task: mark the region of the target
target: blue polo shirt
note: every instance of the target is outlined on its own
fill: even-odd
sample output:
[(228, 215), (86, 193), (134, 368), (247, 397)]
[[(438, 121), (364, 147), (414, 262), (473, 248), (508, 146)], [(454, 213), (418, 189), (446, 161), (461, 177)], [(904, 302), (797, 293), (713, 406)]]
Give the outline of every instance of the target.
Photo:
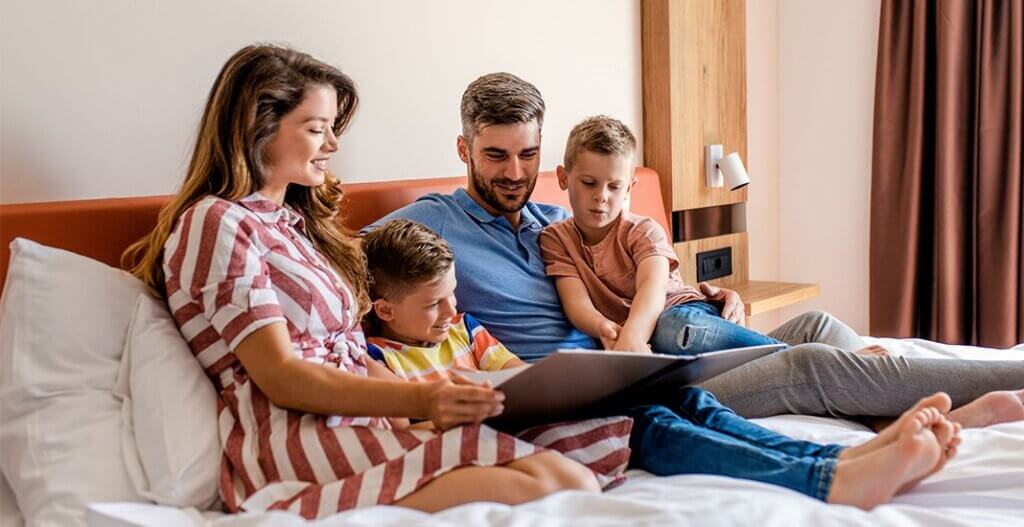
[(519, 228), (515, 230), (504, 216), (493, 216), (472, 199), (463, 188), (449, 195), (429, 194), (364, 228), (365, 233), (390, 220), (400, 218), (412, 220), (427, 226), (447, 240), (455, 254), (457, 284), (456, 293), (459, 311), (471, 313), (489, 332), (523, 360), (537, 360), (560, 348), (595, 348), (595, 341), (572, 326), (563, 312), (554, 283), (546, 275), (538, 240), (543, 227), (569, 218), (569, 213), (560, 206), (528, 202), (522, 210)]

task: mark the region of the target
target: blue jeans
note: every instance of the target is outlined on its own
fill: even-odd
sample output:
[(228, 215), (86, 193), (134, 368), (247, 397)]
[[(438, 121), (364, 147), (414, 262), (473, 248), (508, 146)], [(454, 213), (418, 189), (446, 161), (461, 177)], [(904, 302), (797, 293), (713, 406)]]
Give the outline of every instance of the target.
[(630, 409), (625, 413), (634, 419), (630, 440), (631, 454), (630, 467), (642, 469), (657, 475), (704, 474), (727, 476), (773, 484), (794, 490), (823, 501), (827, 499), (842, 446), (825, 445), (795, 440), (749, 422), (718, 402), (711, 393), (696, 387), (687, 387), (673, 394), (665, 406), (643, 406)]
[(691, 355), (731, 348), (781, 343), (777, 340), (723, 319), (718, 308), (708, 302), (696, 301), (670, 307), (660, 315), (650, 342), (652, 351), (656, 353), (675, 355)]

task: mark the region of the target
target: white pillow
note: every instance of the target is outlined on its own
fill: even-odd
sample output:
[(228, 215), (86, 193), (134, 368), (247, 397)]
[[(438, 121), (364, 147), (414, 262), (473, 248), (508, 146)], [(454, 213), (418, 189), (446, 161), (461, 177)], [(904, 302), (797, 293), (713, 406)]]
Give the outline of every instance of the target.
[[(134, 441), (136, 448), (125, 448), (126, 460), (139, 494), (165, 505), (206, 509), (216, 501), (221, 446), (219, 441), (216, 391), (181, 334), (163, 302), (144, 295), (139, 298), (129, 331), (124, 356), (129, 388), (122, 436), (126, 445)], [(141, 473), (133, 470), (136, 465), (130, 457), (137, 452)]]
[(122, 459), (121, 403), (111, 391), (117, 376), (128, 325), (138, 297), (144, 290), (142, 283), (124, 272), (67, 251), (50, 248), (21, 238), (11, 242), (11, 258), (0, 308), (0, 454), (0, 468), (10, 484), (27, 525), (84, 525), (86, 503), (104, 501), (139, 501)]

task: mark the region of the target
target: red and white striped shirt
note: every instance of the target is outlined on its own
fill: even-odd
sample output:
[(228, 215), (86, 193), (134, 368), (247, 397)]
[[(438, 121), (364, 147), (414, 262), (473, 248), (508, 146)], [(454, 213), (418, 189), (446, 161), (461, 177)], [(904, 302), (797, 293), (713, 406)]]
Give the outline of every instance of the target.
[[(235, 203), (208, 195), (187, 210), (178, 221), (164, 248), (164, 267), (169, 306), (184, 337), (219, 391), (219, 427), (223, 449), (219, 493), (229, 511), (285, 509), (312, 519), (359, 506), (393, 503), (454, 468), (467, 465), (487, 466), (504, 464), (540, 451), (542, 447), (480, 425), (460, 427), (443, 432), (392, 430), (387, 419), (361, 416), (320, 416), (277, 407), (253, 384), (233, 351), (249, 334), (271, 323), (285, 323), (296, 355), (304, 360), (366, 376), (366, 348), (350, 289), (304, 235), (302, 216), (255, 193)], [(628, 459), (628, 422), (615, 418), (565, 428), (565, 433), (543, 433), (540, 443), (573, 447), (594, 446), (613, 477), (622, 471)]]

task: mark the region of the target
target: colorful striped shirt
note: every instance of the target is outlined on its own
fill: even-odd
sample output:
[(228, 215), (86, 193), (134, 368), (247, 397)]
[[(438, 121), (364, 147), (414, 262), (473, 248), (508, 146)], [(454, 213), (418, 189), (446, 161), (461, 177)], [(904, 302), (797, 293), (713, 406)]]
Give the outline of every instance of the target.
[(369, 355), (375, 359), (384, 363), (398, 376), (411, 381), (431, 381), (449, 377), (450, 370), (455, 369), (494, 371), (502, 369), (509, 360), (516, 358), (475, 319), (471, 315), (463, 313), (454, 318), (446, 339), (437, 345), (429, 347), (412, 346), (381, 337), (371, 337), (367, 338)]

